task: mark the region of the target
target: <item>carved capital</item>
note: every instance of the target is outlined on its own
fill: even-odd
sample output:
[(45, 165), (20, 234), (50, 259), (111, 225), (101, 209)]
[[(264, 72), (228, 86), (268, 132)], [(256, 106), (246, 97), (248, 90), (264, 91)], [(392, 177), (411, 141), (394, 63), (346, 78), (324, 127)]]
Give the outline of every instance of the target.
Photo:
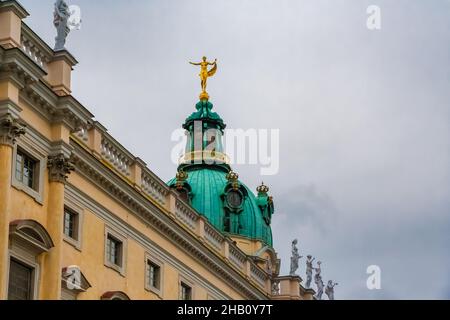
[(19, 121), (9, 114), (7, 114), (0, 118), (0, 145), (4, 145), (13, 146), (16, 142), (17, 138), (26, 133), (24, 124), (19, 123)]
[(75, 168), (73, 164), (68, 157), (66, 157), (63, 153), (59, 153), (59, 154), (48, 156), (47, 166), (49, 170), (49, 181), (54, 182), (66, 183), (68, 176)]

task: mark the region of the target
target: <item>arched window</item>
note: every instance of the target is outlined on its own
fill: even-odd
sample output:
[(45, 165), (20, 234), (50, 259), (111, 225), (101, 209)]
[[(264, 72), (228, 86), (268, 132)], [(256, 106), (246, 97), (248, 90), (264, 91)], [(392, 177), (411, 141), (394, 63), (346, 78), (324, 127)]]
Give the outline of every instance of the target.
[(130, 298), (124, 292), (120, 291), (107, 291), (109, 292), (105, 292), (101, 297), (101, 300), (130, 300)]
[(9, 237), (10, 241), (8, 281), (8, 300), (33, 300), (38, 298), (38, 294), (40, 266), (38, 260), (38, 256), (44, 252), (48, 252), (54, 245), (50, 236), (43, 226), (34, 220), (17, 220), (10, 223)]

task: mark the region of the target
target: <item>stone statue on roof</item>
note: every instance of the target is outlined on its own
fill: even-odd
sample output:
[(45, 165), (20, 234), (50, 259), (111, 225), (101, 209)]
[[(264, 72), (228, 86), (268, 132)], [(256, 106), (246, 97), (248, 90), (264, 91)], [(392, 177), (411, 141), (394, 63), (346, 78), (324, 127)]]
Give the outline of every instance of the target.
[(291, 248), (292, 255), (291, 255), (290, 274), (291, 276), (295, 276), (296, 274), (296, 272), (299, 266), (299, 260), (302, 256), (299, 255), (297, 246), (298, 240), (296, 239), (292, 241)]
[(307, 256), (306, 267), (306, 275), (307, 277), (306, 288), (311, 288), (312, 275), (313, 269), (313, 261), (316, 259), (309, 255)]
[(54, 51), (64, 50), (67, 36), (70, 32), (70, 27), (69, 29), (68, 21), (70, 17), (70, 12), (69, 7), (64, 0), (57, 0), (54, 6), (55, 10), (54, 11), (54, 25), (57, 30), (57, 35), (55, 39), (55, 44)]
[(335, 283), (331, 280), (329, 280), (325, 289), (325, 294), (328, 296), (329, 300), (334, 300), (334, 287), (339, 284), (337, 283)]

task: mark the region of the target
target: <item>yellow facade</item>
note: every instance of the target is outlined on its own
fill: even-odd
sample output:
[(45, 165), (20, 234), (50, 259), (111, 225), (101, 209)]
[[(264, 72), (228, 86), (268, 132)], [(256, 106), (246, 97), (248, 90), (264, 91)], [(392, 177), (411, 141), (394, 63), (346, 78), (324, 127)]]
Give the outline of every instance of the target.
[[(270, 299), (282, 296), (281, 292), (273, 293), (273, 283), (278, 276), (279, 262), (273, 249), (264, 250), (260, 242), (242, 238), (229, 238), (220, 233), (147, 168), (144, 162), (130, 153), (113, 138), (101, 124), (92, 120), (94, 116), (71, 95), (70, 76), (76, 61), (67, 51), (54, 52), (21, 21), (28, 14), (16, 1), (0, 2), (0, 236), (0, 299), (9, 299), (13, 289), (22, 294), (19, 281), (14, 282), (14, 272), (27, 270), (32, 277), (29, 299), (181, 299), (181, 288), (188, 286), (191, 299)], [(24, 168), (30, 164), (20, 162), (23, 153), (32, 162), (33, 168), (32, 184), (23, 182)], [(158, 272), (158, 284), (149, 288), (149, 263), (156, 265)], [(301, 278), (288, 278), (289, 285), (285, 297), (292, 298), (291, 287), (300, 287)], [(72, 213), (74, 218), (70, 236), (66, 235), (66, 211)], [(297, 291), (297, 299), (310, 297)], [(76, 276), (72, 279), (67, 270), (72, 270)], [(76, 287), (67, 285), (75, 278)]]

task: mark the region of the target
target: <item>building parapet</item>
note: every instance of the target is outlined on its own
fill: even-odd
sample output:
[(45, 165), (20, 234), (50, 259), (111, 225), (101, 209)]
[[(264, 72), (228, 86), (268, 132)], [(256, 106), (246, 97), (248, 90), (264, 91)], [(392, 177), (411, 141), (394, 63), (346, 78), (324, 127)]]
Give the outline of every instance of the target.
[(45, 70), (48, 71), (47, 65), (52, 59), (54, 53), (52, 49), (35, 33), (26, 24), (22, 22), (21, 37), (21, 49), (36, 63)]

